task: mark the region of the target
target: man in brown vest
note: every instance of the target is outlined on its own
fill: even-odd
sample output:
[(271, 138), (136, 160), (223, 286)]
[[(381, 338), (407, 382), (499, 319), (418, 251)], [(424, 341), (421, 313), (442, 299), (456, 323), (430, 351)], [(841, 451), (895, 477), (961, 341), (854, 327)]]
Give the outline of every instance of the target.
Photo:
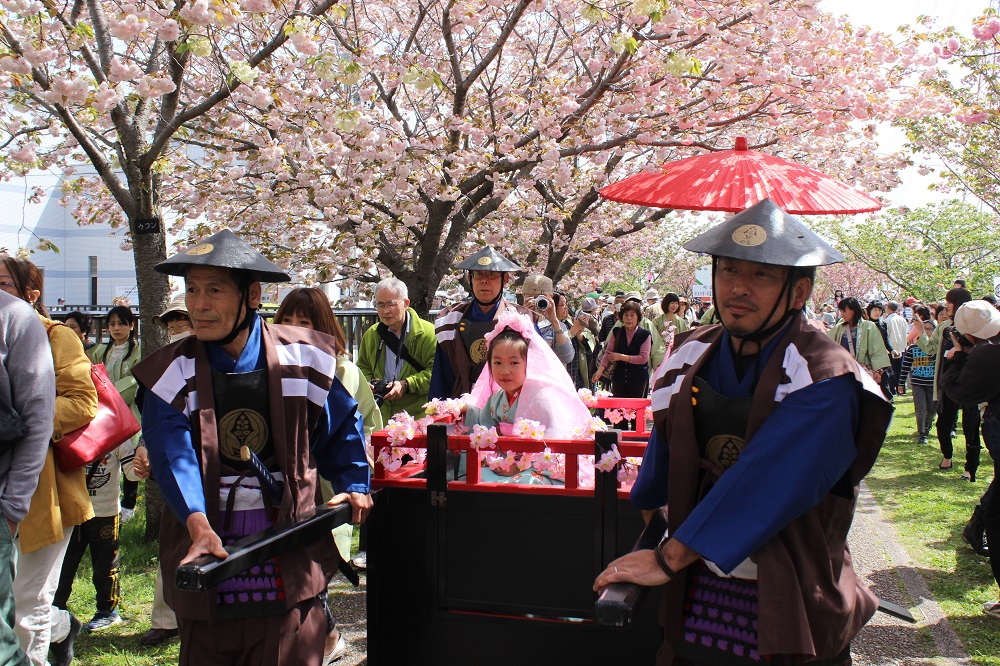
[[(371, 507), (362, 420), (355, 401), (337, 379), (334, 339), (305, 328), (267, 325), (255, 313), (261, 299), (261, 281), (288, 281), (287, 275), (227, 229), (155, 266), (157, 271), (186, 278), (186, 303), (194, 334), (159, 350), (132, 370), (143, 389), (144, 436), (152, 469), (170, 509), (161, 520), (160, 560), (169, 581), (178, 565), (208, 554), (225, 559), (224, 545), (278, 522), (294, 522), (314, 508), (318, 492), (318, 474), (331, 480), (337, 493), (331, 503), (350, 502), (355, 523), (363, 521)], [(329, 624), (320, 597), (335, 569), (337, 552), (329, 531), (314, 542), (288, 551), (205, 592), (182, 591), (167, 584), (164, 595), (180, 620), (181, 665), (320, 665)], [(279, 483), (267, 484), (240, 456), (242, 446), (250, 449)]]
[(470, 391), (485, 364), (487, 344), (484, 335), (492, 330), (500, 313), (507, 309), (513, 309), (537, 320), (537, 316), (522, 306), (508, 302), (502, 297), (510, 274), (522, 270), (518, 265), (498, 252), (489, 245), (455, 266), (455, 270), (466, 270), (474, 299), (448, 307), (439, 312), (435, 321), (437, 344), (429, 390), (429, 398), (456, 398)]
[(668, 529), (658, 548), (635, 552), (613, 562), (595, 581), (596, 591), (615, 581), (664, 587), (660, 618), (666, 637), (656, 663), (663, 665), (775, 663), (838, 666), (851, 663), (850, 641), (876, 610), (877, 600), (855, 575), (846, 543), (860, 482), (873, 465), (885, 436), (892, 410), (877, 385), (842, 347), (806, 322), (802, 310), (812, 290), (815, 267), (842, 261), (843, 256), (767, 199), (683, 245), (687, 249), (713, 256), (713, 294), (721, 325), (704, 326), (679, 335), (652, 394), (655, 425), (630, 499), (648, 517), (666, 506)]

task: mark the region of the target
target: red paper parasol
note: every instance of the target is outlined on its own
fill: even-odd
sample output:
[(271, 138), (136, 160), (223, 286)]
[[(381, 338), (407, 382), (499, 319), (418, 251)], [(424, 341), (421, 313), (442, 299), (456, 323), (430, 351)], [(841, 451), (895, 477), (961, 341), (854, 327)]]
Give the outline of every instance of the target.
[(658, 173), (641, 172), (605, 187), (599, 193), (604, 198), (622, 203), (670, 209), (739, 212), (766, 198), (770, 199), (782, 209), (793, 215), (824, 214), (850, 214), (875, 211), (882, 207), (880, 202), (812, 168), (771, 155), (748, 150), (746, 137), (737, 137), (735, 149), (704, 154), (664, 164)]

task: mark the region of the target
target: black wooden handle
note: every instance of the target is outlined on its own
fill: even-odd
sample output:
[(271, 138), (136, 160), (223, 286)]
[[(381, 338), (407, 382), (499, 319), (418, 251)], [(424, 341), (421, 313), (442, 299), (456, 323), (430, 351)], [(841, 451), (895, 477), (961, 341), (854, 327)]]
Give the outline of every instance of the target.
[[(627, 626), (633, 621), (636, 612), (648, 592), (648, 587), (632, 583), (613, 583), (604, 589), (595, 603), (595, 622), (602, 626), (622, 627)], [(666, 514), (661, 510), (654, 514), (636, 542), (632, 552), (654, 549), (661, 541), (667, 529)]]
[(294, 524), (273, 526), (235, 541), (226, 548), (229, 556), (223, 561), (209, 554), (178, 567), (175, 574), (175, 581), (178, 589), (192, 591), (205, 591), (234, 576), (254, 566), (261, 565), (277, 555), (296, 547), (309, 544), (326, 532), (351, 520), (351, 504), (345, 503), (331, 507), (324, 505)]

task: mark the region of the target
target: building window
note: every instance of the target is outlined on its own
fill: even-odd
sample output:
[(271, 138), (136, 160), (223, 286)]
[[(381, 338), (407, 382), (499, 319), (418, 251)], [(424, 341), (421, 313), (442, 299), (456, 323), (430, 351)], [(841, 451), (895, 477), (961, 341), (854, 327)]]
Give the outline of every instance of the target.
[(89, 259), (90, 287), (90, 304), (96, 306), (98, 303), (98, 256), (90, 256)]

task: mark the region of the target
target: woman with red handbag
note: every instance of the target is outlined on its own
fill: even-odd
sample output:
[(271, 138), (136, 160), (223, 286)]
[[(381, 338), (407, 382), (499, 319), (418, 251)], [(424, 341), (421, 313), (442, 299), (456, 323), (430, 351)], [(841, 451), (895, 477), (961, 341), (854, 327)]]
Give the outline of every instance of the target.
[[(79, 565), (88, 547), (91, 555), (97, 612), (83, 627), (84, 634), (100, 630), (121, 622), (117, 608), (121, 598), (119, 567), (120, 526), (134, 512), (138, 482), (133, 463), (140, 435), (137, 433), (119, 444), (114, 450), (85, 466), (88, 489), (94, 507), (95, 517), (76, 527), (62, 565), (60, 579), (53, 603), (55, 607), (65, 610)], [(138, 421), (140, 413), (134, 404), (137, 384), (129, 369), (141, 360), (141, 353), (136, 338), (136, 319), (130, 308), (119, 305), (108, 311), (107, 323), (111, 341), (94, 347), (88, 354), (94, 363), (103, 363), (115, 388)], [(125, 500), (120, 500), (122, 480), (126, 486)]]
[[(53, 607), (52, 602), (59, 579), (62, 563), (73, 529), (94, 516), (83, 467), (67, 472), (56, 466), (51, 445), (29, 511), (19, 528), (16, 541), (18, 562), (14, 585), (16, 632), (31, 663), (42, 666), (48, 661), (53, 666), (69, 664), (73, 655), (73, 642), (82, 625), (67, 612)], [(53, 356), (56, 378), (56, 406), (53, 440), (89, 423), (97, 412), (98, 401), (87, 357), (79, 337), (68, 328), (49, 318), (41, 301), (42, 279), (38, 268), (29, 260), (0, 255), (0, 287), (6, 292), (28, 302), (35, 308), (47, 330)]]

